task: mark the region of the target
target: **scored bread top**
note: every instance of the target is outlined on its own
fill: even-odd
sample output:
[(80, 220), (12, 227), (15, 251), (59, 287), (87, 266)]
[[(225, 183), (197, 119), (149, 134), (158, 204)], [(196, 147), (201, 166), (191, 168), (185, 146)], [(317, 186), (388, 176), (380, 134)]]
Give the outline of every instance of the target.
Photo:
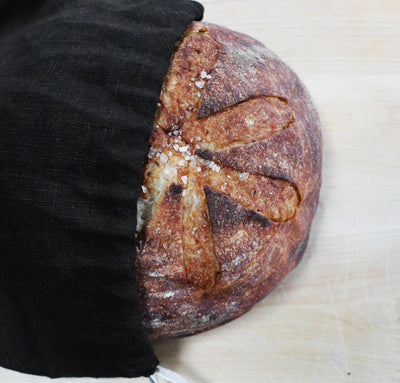
[(270, 291), (298, 262), (305, 249), (311, 224), (316, 208), (321, 180), (321, 139), (318, 116), (307, 92), (295, 74), (274, 54), (262, 44), (248, 36), (211, 24), (193, 22), (177, 46), (163, 84), (144, 170), (143, 193), (138, 202), (138, 227), (137, 278), (145, 317), (144, 323), (152, 339), (190, 335), (218, 326), (243, 314)]

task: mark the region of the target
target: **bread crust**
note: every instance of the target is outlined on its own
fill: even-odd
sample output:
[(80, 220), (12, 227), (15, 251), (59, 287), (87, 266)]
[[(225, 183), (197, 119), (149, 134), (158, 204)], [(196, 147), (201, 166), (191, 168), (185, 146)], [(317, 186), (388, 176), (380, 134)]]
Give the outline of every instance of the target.
[(219, 326), (242, 315), (274, 288), (284, 276), (296, 266), (305, 251), (312, 220), (316, 210), (321, 182), (321, 135), (318, 115), (307, 91), (293, 71), (261, 43), (246, 35), (212, 24), (193, 22), (177, 46), (164, 82), (150, 143), (149, 156), (144, 168), (144, 191), (141, 199), (152, 207), (140, 210), (139, 220), (144, 223), (138, 235), (137, 264), (137, 277), (144, 314), (144, 323), (151, 339), (187, 336)]

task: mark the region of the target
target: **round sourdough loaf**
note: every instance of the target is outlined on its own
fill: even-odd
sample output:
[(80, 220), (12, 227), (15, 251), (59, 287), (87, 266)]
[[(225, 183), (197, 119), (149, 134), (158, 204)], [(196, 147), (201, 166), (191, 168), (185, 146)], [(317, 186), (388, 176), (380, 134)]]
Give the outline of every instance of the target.
[(177, 45), (163, 84), (144, 170), (143, 193), (138, 202), (138, 222), (137, 277), (144, 314), (144, 322), (151, 339), (186, 336), (216, 327), (243, 314), (274, 288), (283, 277), (296, 266), (305, 250), (312, 220), (316, 209), (321, 180), (321, 138), (318, 116), (308, 93), (295, 74), (278, 57), (259, 42), (246, 35), (212, 24), (193, 22)]

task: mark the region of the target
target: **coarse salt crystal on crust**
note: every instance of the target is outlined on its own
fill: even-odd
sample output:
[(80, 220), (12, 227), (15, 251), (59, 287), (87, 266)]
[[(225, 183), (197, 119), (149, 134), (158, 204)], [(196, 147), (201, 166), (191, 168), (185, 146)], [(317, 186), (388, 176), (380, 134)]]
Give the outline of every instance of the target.
[(196, 86), (201, 89), (204, 87), (205, 83), (203, 80), (198, 80), (200, 81), (195, 82)]
[(244, 172), (239, 175), (239, 179), (243, 181), (244, 180), (248, 178), (249, 177), (249, 173), (248, 172)]
[(168, 161), (168, 157), (165, 153), (161, 153), (160, 156), (160, 160), (162, 163), (166, 163)]

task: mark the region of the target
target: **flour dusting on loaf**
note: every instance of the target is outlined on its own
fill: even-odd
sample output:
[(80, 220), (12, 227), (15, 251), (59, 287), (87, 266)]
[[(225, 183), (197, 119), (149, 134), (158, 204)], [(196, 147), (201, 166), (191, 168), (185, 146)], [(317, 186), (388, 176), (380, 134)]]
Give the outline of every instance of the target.
[(246, 35), (212, 24), (192, 22), (177, 45), (163, 84), (144, 170), (142, 194), (138, 201), (137, 250), (137, 279), (144, 312), (144, 324), (151, 339), (187, 336), (219, 326), (243, 314), (272, 290), (287, 273), (295, 267), (305, 250), (312, 220), (316, 209), (321, 179), (321, 139), (318, 116), (307, 91), (293, 72), (274, 54), (259, 42)]

